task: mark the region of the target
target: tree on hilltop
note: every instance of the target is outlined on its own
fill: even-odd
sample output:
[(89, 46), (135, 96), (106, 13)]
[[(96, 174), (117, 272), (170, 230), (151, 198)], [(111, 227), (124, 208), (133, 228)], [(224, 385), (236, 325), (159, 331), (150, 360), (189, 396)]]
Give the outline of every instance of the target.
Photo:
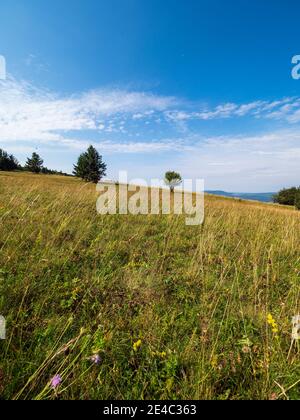
[(173, 171), (170, 171), (165, 174), (165, 182), (170, 188), (171, 192), (174, 192), (175, 187), (180, 185), (182, 182), (182, 178), (180, 174)]
[(43, 165), (43, 161), (40, 156), (36, 153), (34, 152), (32, 155), (32, 157), (27, 159), (25, 166), (25, 169), (31, 172), (38, 174), (42, 171)]
[(79, 157), (76, 165), (74, 165), (74, 169), (73, 173), (75, 176), (80, 178), (87, 182), (91, 182), (96, 183), (100, 181), (106, 174), (107, 165), (103, 162), (102, 157), (93, 146), (90, 146), (86, 152), (81, 154)]

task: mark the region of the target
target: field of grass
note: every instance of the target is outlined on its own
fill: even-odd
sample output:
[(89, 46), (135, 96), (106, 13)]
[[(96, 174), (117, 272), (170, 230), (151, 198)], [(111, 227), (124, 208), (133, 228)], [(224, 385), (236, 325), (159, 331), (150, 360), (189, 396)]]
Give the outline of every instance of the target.
[[(300, 399), (300, 354), (296, 346), (291, 347), (291, 318), (300, 312), (300, 213), (288, 208), (207, 196), (205, 206), (206, 213), (204, 226), (185, 226), (185, 216), (99, 216), (95, 210), (97, 194), (94, 186), (72, 178), (0, 172), (0, 313), (7, 319), (7, 338), (0, 342), (0, 399)], [(50, 379), (58, 373), (63, 380), (55, 392), (49, 385)], [(91, 358), (96, 353), (102, 358), (100, 364), (93, 363)]]

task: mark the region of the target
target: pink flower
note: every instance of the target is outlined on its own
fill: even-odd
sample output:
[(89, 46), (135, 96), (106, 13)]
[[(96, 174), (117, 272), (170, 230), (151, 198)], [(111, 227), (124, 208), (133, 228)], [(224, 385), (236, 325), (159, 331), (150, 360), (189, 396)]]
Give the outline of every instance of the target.
[(57, 375), (54, 376), (51, 380), (50, 385), (51, 383), (51, 388), (54, 390), (61, 384), (62, 380), (61, 376), (57, 374)]

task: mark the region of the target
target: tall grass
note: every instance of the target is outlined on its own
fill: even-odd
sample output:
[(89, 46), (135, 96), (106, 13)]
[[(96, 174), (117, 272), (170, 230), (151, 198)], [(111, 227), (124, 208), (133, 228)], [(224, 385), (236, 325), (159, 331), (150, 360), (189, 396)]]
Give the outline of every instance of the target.
[[(300, 399), (300, 355), (296, 346), (291, 346), (291, 317), (299, 313), (300, 235), (299, 214), (291, 209), (207, 196), (205, 224), (197, 227), (185, 226), (185, 216), (99, 216), (95, 209), (97, 195), (94, 186), (64, 177), (0, 173), (0, 313), (7, 319), (7, 339), (0, 342), (0, 395), (4, 399)], [(54, 392), (48, 382), (56, 374), (62, 375), (62, 383)], [(90, 359), (96, 352), (101, 358), (101, 364), (94, 364)], [(279, 331), (267, 321), (270, 313)]]

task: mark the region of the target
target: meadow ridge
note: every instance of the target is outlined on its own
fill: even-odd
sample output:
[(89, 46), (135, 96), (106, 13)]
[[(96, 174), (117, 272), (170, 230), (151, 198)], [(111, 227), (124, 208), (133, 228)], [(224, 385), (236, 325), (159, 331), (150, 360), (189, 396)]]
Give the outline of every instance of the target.
[[(205, 223), (199, 226), (185, 226), (185, 216), (137, 216), (129, 215), (99, 216), (96, 211), (96, 186), (68, 177), (0, 172), (0, 312), (7, 320), (7, 337), (0, 341), (0, 399), (122, 399), (233, 399), (300, 399), (300, 349), (291, 345), (292, 317), (300, 313), (300, 253), (300, 213), (292, 208), (205, 195)], [(59, 374), (62, 383), (54, 390), (50, 387), (50, 379)]]

